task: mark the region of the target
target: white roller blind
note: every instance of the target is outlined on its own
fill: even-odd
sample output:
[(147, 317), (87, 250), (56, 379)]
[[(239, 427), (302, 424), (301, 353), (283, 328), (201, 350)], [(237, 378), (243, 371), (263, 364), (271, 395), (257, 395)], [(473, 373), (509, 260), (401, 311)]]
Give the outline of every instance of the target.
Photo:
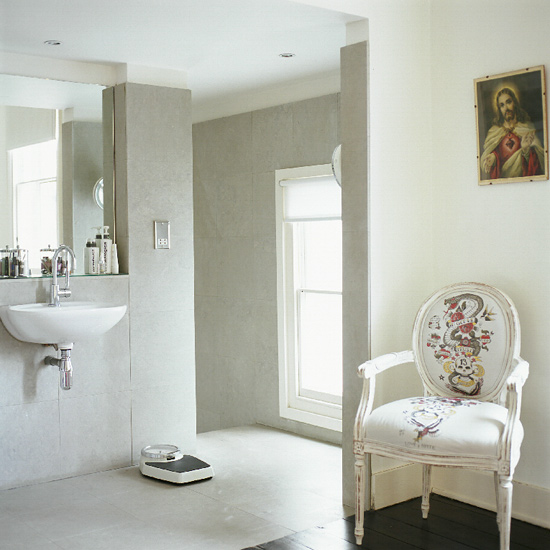
[(341, 219), (341, 189), (332, 175), (317, 177), (281, 180), (280, 184), (283, 188), (283, 219), (288, 222), (301, 221)]

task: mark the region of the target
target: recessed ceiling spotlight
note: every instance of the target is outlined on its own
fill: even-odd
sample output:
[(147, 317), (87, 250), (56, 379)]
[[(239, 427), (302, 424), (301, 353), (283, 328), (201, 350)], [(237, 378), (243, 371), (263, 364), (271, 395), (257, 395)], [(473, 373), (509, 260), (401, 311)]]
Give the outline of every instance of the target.
[(58, 40), (47, 40), (43, 42), (45, 45), (54, 46), (58, 46), (62, 44), (62, 42)]
[(291, 58), (296, 56), (296, 54), (288, 52), (287, 53), (283, 53), (279, 54), (280, 57), (285, 58)]

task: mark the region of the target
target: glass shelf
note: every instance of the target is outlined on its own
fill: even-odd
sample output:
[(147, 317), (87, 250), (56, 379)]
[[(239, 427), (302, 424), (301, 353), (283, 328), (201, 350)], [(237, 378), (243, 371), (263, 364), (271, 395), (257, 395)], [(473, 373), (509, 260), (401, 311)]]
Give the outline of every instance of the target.
[[(38, 274), (40, 275), (32, 275), (25, 277), (0, 277), (0, 281), (3, 280), (20, 280), (51, 279), (53, 275)], [(71, 274), (70, 277), (71, 279), (76, 277), (79, 278), (84, 277), (97, 278), (113, 276), (128, 275), (127, 273), (120, 273), (116, 274), (108, 273), (103, 274)], [(58, 280), (64, 279), (65, 275), (58, 275)]]

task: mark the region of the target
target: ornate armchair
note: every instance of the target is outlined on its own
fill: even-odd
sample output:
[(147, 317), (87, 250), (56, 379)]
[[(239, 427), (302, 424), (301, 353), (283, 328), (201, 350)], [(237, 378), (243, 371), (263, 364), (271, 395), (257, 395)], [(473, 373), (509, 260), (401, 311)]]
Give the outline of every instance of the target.
[[(359, 366), (357, 374), (364, 379), (363, 391), (354, 426), (354, 441), (356, 492), (356, 539), (359, 546), (364, 536), (364, 511), (374, 505), (371, 476), (371, 454), (423, 464), (422, 516), (428, 518), (432, 466), (461, 467), (494, 472), (497, 501), (497, 520), (500, 532), (500, 550), (509, 550), (513, 473), (519, 459), (524, 430), (519, 420), (522, 387), (528, 376), (529, 366), (520, 356), (520, 327), (516, 308), (507, 296), (493, 287), (476, 283), (463, 283), (449, 286), (433, 294), (421, 307), (414, 322), (412, 350), (380, 356)], [(424, 395), (387, 403), (373, 410), (376, 375), (390, 367), (409, 362), (415, 364), (424, 386)]]

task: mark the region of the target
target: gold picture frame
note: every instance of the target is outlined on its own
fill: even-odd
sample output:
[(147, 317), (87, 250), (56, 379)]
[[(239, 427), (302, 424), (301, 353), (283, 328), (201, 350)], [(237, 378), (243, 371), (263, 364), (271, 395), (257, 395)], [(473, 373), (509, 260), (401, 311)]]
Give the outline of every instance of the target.
[(490, 185), (500, 183), (525, 182), (548, 180), (548, 151), (546, 105), (545, 72), (543, 65), (516, 71), (474, 79), (478, 155), (477, 160), (479, 185)]

